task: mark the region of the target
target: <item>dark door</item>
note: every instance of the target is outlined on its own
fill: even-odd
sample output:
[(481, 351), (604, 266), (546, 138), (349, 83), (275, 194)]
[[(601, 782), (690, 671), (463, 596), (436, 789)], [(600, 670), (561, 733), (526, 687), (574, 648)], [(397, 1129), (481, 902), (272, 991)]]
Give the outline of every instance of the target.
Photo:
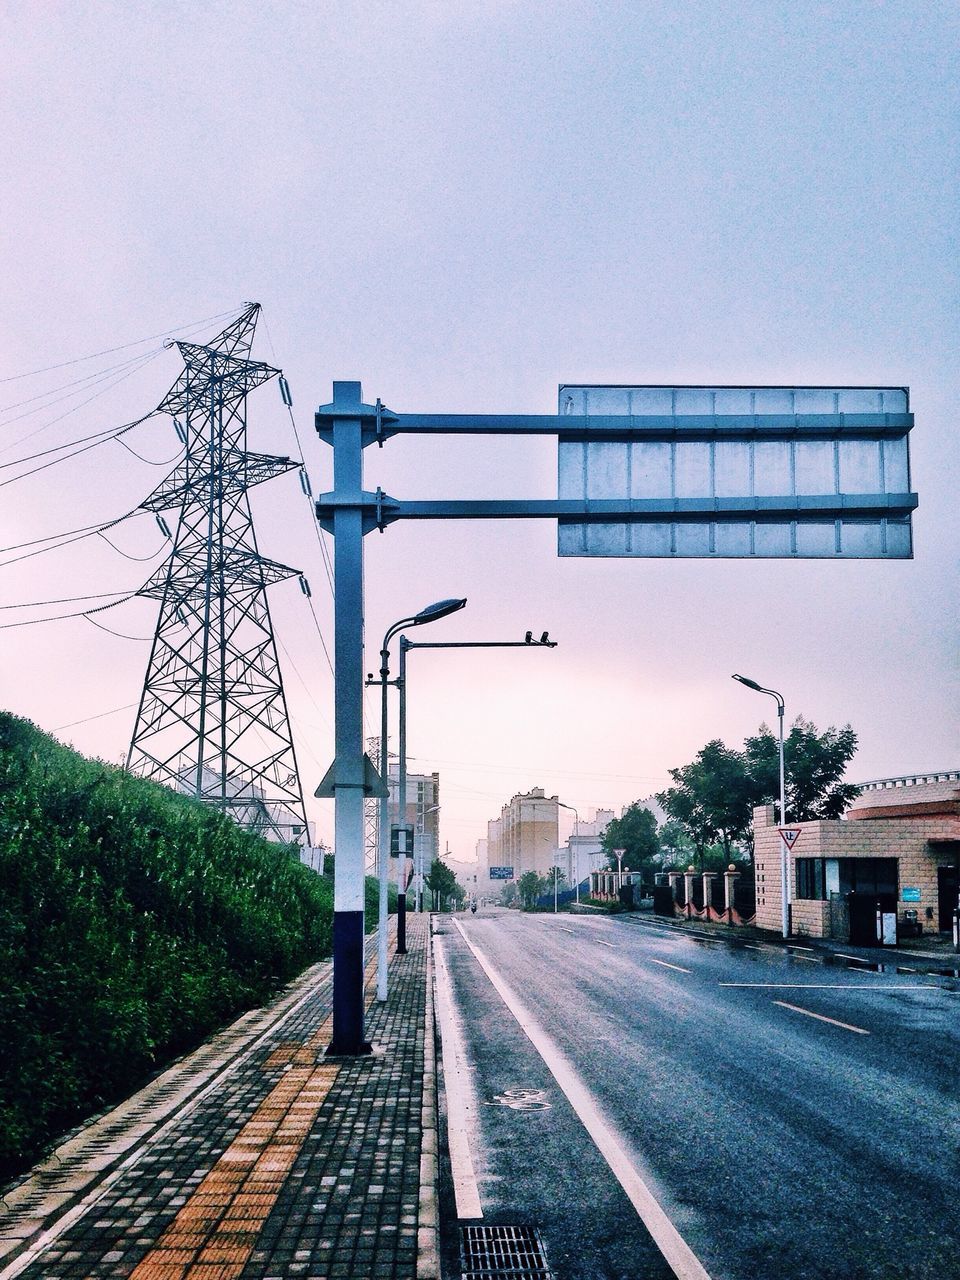
[(895, 895), (883, 893), (850, 892), (846, 897), (849, 911), (849, 941), (850, 945), (869, 946), (882, 945), (882, 934), (878, 922), (878, 913), (896, 911), (896, 900)]
[(953, 912), (958, 904), (958, 873), (956, 867), (938, 867), (938, 896), (939, 918), (938, 927), (941, 932), (951, 932), (953, 925)]

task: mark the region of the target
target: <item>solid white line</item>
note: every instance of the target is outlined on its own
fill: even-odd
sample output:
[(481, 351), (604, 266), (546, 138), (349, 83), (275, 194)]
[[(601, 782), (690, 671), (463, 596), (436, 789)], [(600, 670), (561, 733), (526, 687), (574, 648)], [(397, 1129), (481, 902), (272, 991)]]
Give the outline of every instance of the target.
[(441, 942), (434, 938), (436, 1007), (440, 1029), (444, 1070), (444, 1084), (447, 1102), (448, 1142), (458, 1219), (482, 1219), (483, 1213), (467, 1135), (469, 1126), (475, 1123), (476, 1108), (473, 1104), (473, 1091), (462, 1034), (455, 1011), (453, 988)]
[(572, 1064), (486, 957), (467, 936), (458, 920), (455, 924), (469, 948), (510, 1011), (553, 1075), (627, 1195), (678, 1280), (710, 1280), (708, 1274), (670, 1219), (631, 1161), (613, 1127), (604, 1119), (598, 1106)]
[(693, 971), (683, 967), (650, 957), (645, 957), (653, 963), (676, 971), (688, 974)]
[(774, 1004), (809, 1017), (858, 1034), (869, 1035), (869, 1031), (814, 1012), (805, 1008), (775, 999)]

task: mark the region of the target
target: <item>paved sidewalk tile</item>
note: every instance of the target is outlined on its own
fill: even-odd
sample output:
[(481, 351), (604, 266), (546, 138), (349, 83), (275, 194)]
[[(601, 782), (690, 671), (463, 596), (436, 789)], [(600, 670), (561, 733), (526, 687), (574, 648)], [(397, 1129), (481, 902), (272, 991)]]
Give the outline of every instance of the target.
[[(390, 998), (380, 1005), (368, 980), (367, 1033), (377, 1051), (369, 1058), (324, 1063), (322, 1054), (330, 1033), (331, 979), (326, 965), (311, 997), (213, 1090), (145, 1145), (108, 1185), (96, 1201), (24, 1268), (10, 1263), (10, 1272), (32, 1280), (97, 1280), (101, 1277), (165, 1280), (414, 1280), (417, 1269), (428, 917), (408, 917), (408, 955), (390, 959)], [(368, 947), (370, 978), (375, 960), (375, 939)]]

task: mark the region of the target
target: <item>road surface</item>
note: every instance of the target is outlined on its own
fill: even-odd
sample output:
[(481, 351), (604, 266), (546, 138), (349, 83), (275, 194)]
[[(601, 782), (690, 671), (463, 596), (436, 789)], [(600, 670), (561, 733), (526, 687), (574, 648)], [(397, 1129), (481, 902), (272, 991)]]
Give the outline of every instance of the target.
[(535, 1226), (555, 1280), (670, 1280), (894, 1280), (960, 1276), (960, 983), (911, 973), (875, 972), (804, 949), (701, 940), (637, 917), (553, 916), (483, 908), (477, 915), (442, 916), (435, 921), (434, 958), (454, 1190), (446, 1198), (445, 1260), (456, 1275), (457, 1222)]

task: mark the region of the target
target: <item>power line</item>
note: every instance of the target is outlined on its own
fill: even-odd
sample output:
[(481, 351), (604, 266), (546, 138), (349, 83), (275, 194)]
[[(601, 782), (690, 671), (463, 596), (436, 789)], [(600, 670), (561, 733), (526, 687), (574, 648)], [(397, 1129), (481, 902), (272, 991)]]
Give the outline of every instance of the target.
[(55, 733), (73, 727), (115, 714), (132, 708), (138, 704), (132, 703), (100, 713), (99, 713), (62, 725), (54, 727), (51, 731)]
[(65, 614), (54, 615), (50, 617), (0, 624), (0, 630), (37, 625), (48, 622), (64, 620), (79, 617), (88, 617), (93, 613), (98, 613), (135, 598), (136, 593), (130, 593), (123, 598), (87, 611), (77, 611)]
[(156, 339), (166, 337), (174, 333), (192, 330), (212, 322), (237, 314), (245, 308), (234, 308), (225, 312), (183, 325), (174, 327), (132, 342), (90, 354), (15, 375), (0, 378), (0, 385), (66, 367), (137, 346)]
[[(162, 347), (101, 371), (89, 375), (72, 385), (76, 388), (44, 404), (39, 404), (7, 420), (1, 425), (5, 428), (25, 418), (41, 412), (57, 404), (81, 394), (91, 386), (97, 386), (119, 370), (127, 370), (110, 385), (116, 385), (161, 354), (164, 350)], [(3, 447), (4, 452), (41, 432), (82, 406), (79, 405)], [(39, 400), (47, 400), (62, 388), (53, 388), (39, 395), (0, 409), (0, 413), (6, 413), (11, 409)], [(80, 387), (78, 383), (88, 383), (87, 387)]]
[(5, 610), (20, 608), (42, 607), (55, 604), (74, 603), (94, 599), (103, 599), (110, 596), (120, 596), (125, 595), (130, 599), (132, 594), (127, 589), (123, 591), (115, 592), (102, 592), (79, 596), (41, 601), (24, 602), (13, 604), (0, 605), (0, 609)]

